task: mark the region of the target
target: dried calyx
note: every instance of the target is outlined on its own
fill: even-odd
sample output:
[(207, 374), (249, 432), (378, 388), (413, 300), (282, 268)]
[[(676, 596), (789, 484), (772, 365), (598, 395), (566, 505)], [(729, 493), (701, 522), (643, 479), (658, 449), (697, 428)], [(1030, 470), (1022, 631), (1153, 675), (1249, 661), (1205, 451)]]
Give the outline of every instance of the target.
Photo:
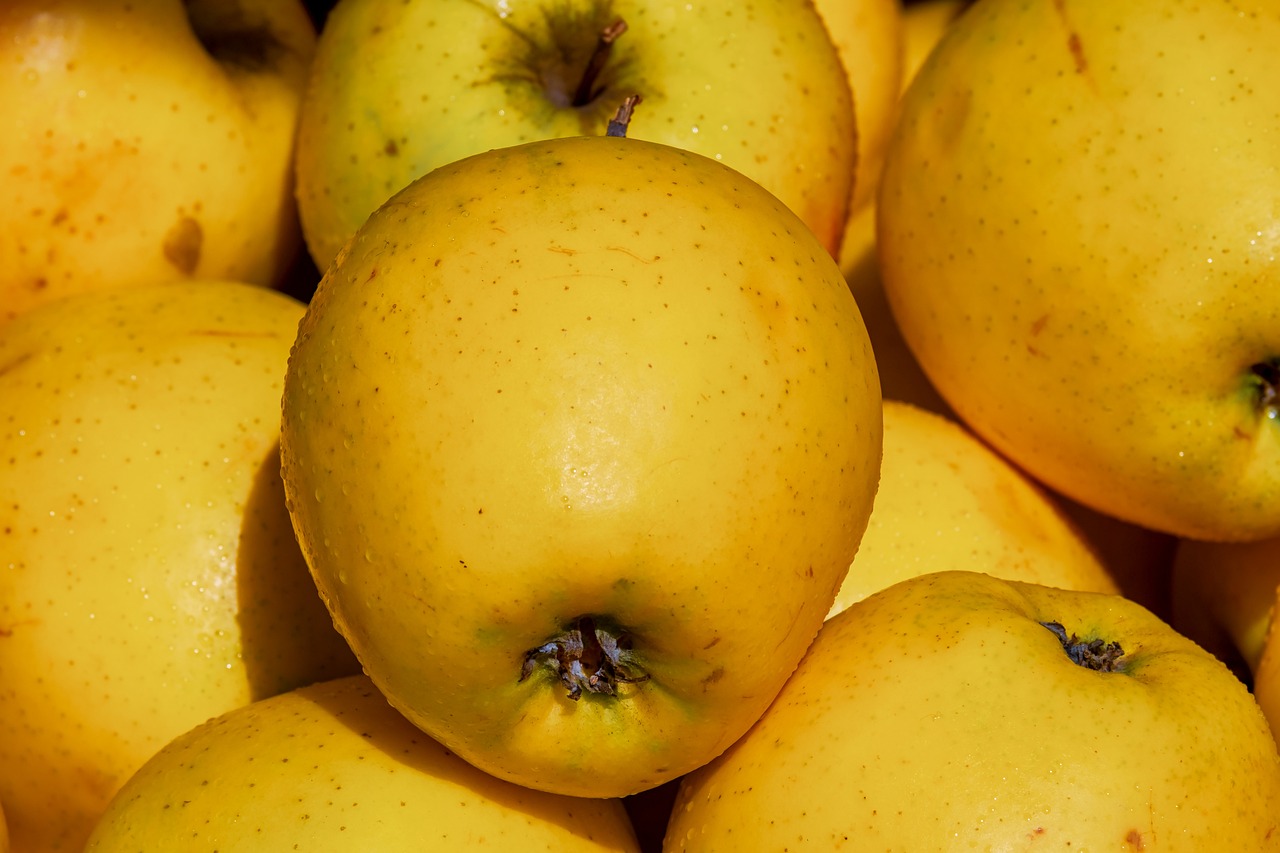
[(633, 658), (630, 635), (623, 631), (610, 629), (597, 625), (594, 617), (582, 616), (576, 619), (562, 632), (544, 644), (525, 653), (518, 682), (524, 682), (540, 664), (552, 670), (567, 690), (568, 698), (577, 701), (583, 692), (613, 696), (617, 694), (617, 685), (639, 683), (649, 680), (649, 675), (640, 670)]
[(1083, 641), (1074, 633), (1068, 635), (1063, 625), (1057, 622), (1039, 622), (1056, 635), (1070, 659), (1076, 664), (1091, 670), (1103, 672), (1112, 672), (1122, 670), (1124, 651), (1118, 642), (1108, 642), (1098, 638)]

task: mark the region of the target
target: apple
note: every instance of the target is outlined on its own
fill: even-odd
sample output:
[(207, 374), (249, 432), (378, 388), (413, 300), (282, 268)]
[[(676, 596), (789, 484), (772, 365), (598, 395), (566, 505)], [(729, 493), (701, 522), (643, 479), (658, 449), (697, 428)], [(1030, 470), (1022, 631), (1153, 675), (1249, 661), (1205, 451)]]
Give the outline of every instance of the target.
[(863, 850), (1182, 850), (1280, 850), (1280, 756), (1258, 705), (1245, 688), (1219, 661), (1139, 605), (1119, 596), (1057, 589), (970, 572), (945, 570), (904, 580), (855, 604), (827, 622), (790, 680), (756, 726), (724, 754), (681, 780), (664, 851)]
[(904, 71), (905, 51), (904, 11), (902, 0), (814, 0), (814, 4), (821, 16), (836, 47), (853, 93), (857, 140), (856, 168), (849, 208), (851, 220), (873, 200), (885, 149), (894, 126)]
[(882, 417), (875, 365), (863, 321), (833, 258), (793, 211), (750, 179), (713, 159), (659, 142), (602, 136), (557, 138), (488, 151), (439, 168), (402, 189), (367, 220), (322, 279), (300, 327), (283, 384), (282, 469), (294, 527), (322, 595), (367, 672), (396, 708), (464, 759), (517, 784), (564, 794), (611, 798), (655, 787), (707, 761), (739, 737), (768, 705), (820, 627), (866, 527), (879, 473)]
[(421, 732), (390, 707), (366, 676), (356, 675), (307, 686), (227, 712), (178, 736), (140, 768), (110, 805), (87, 844), (86, 853), (174, 850), (179, 839), (194, 839), (203, 849), (341, 851), (356, 849), (393, 853), (428, 850), (466, 850), (488, 846), (502, 850), (588, 851), (634, 853), (639, 849), (625, 811), (618, 800), (572, 798), (521, 788), (478, 771)]
[(413, 4), (384, 0), (343, 0), (334, 5), (323, 26), (301, 114), (297, 156), (298, 203), (306, 242), (318, 268), (325, 270), (343, 244), (381, 203), (414, 179), (439, 166), (488, 149), (554, 137), (604, 134), (607, 122), (627, 95), (641, 95), (645, 106), (630, 128), (630, 136), (673, 145), (718, 159), (763, 185), (790, 206), (835, 254), (844, 226), (857, 154), (857, 132), (851, 95), (840, 57), (820, 17), (808, 0), (780, 0), (752, 7), (730, 2), (671, 3), (652, 0), (481, 0), (444, 0)]
[(230, 279), (265, 285), (278, 284), (299, 251), (300, 229), (293, 197), (292, 161), (297, 115), (317, 35), (301, 0), (226, 3), (219, 0), (6, 0), (0, 9), (0, 172), (5, 175), (5, 198), (0, 221), (0, 324), (43, 302), (92, 289), (182, 279)]
[(1246, 541), (1280, 536), (1280, 155), (1280, 89), (1262, 82), (1280, 78), (1280, 17), (1271, 6), (1247, 15), (1233, 2), (1035, 2), (982, 0), (951, 24), (905, 94), (877, 200), (877, 237), (885, 294), (906, 341), (940, 394), (977, 433), (1046, 486), (1102, 513), (1183, 539)]
[(117, 787), (168, 740), (221, 711), (316, 680), (358, 671), (358, 664), (327, 616), (293, 535), (279, 472), (279, 403), (288, 352), (304, 309), (296, 300), (261, 286), (227, 282), (179, 282), (81, 293), (35, 307), (0, 328), (0, 602), (0, 790), (15, 851), (78, 849)]
[(873, 593), (907, 578), (943, 567), (985, 572), (997, 577), (1071, 589), (1117, 594), (1120, 590), (1090, 546), (1052, 497), (951, 418), (887, 398), (883, 403), (883, 454), (878, 491), (865, 533), (828, 618)]

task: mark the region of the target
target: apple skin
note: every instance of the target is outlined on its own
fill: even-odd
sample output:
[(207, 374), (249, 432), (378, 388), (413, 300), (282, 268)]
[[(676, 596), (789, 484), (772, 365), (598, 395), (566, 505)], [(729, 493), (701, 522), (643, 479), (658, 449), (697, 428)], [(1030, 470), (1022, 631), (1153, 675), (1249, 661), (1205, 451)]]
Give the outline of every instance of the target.
[[(297, 156), (298, 200), (306, 242), (318, 268), (325, 270), (349, 236), (387, 197), (433, 168), (489, 149), (552, 137), (601, 134), (623, 98), (637, 93), (642, 99), (627, 135), (673, 145), (718, 159), (760, 183), (790, 206), (835, 254), (846, 219), (857, 154), (856, 121), (844, 67), (820, 17), (807, 0), (776, 0), (752, 6), (729, 2), (672, 3), (649, 0), (448, 0), (411, 4), (382, 0), (342, 0), (331, 9), (321, 34), (301, 115)], [(601, 93), (585, 107), (568, 104), (601, 30), (620, 18), (628, 24), (598, 80)], [(560, 57), (559, 42), (572, 61)]]
[(873, 201), (884, 153), (896, 119), (898, 101), (904, 73), (905, 49), (904, 9), (901, 0), (815, 0), (814, 4), (821, 16), (836, 47), (853, 93), (858, 146), (855, 175), (849, 209), (851, 218)]
[(1057, 587), (1115, 594), (1120, 590), (1092, 548), (1052, 496), (951, 418), (899, 401), (885, 399), (883, 405), (883, 451), (880, 480), (872, 513), (858, 550), (828, 618), (873, 593), (912, 576), (933, 571), (937, 566), (986, 572), (996, 577)]
[(279, 401), (288, 352), (304, 309), (297, 301), (261, 286), (227, 282), (179, 282), (81, 293), (34, 308), (0, 328), (0, 602), (0, 791), (16, 851), (78, 850), (115, 789), (166, 741), (218, 712), (312, 681), (360, 671), (315, 591), (292, 531), (279, 474)]
[(0, 171), (5, 175), (6, 201), (0, 219), (0, 323), (49, 300), (92, 289), (182, 279), (227, 279), (276, 286), (299, 252), (300, 227), (293, 197), (293, 151), (297, 115), (316, 38), (313, 23), (300, 1), (155, 0), (6, 0), (0, 9)]
[[(1220, 662), (1140, 606), (1116, 595), (1060, 590), (973, 573), (944, 570), (911, 578), (869, 597), (828, 621), (776, 701), (751, 731), (720, 757), (683, 778), (663, 850), (828, 851), (847, 845), (860, 850), (1060, 850), (1280, 850), (1280, 757), (1261, 711), (1246, 689)], [(1076, 664), (1044, 622), (1058, 622), (1069, 635), (1120, 643), (1119, 670), (1099, 671)]]
[(1045, 485), (1095, 510), (1166, 534), (1199, 540), (1248, 541), (1280, 535), (1280, 418), (1271, 395), (1280, 354), (1280, 147), (1260, 140), (1280, 139), (1280, 88), (1258, 82), (1280, 78), (1280, 17), (1272, 5), (1246, 16), (1235, 3), (1143, 0), (1129, 3), (992, 0), (973, 5), (951, 24), (907, 91), (877, 200), (877, 237), (885, 292), (905, 339), (940, 394), (974, 430)]
[[(497, 149), (439, 168), (401, 191), (371, 217), (325, 275), (299, 328), (283, 394), (282, 466), (294, 527), (319, 589), (367, 672), (396, 707), (449, 748), (488, 772), (529, 787), (581, 796), (621, 796), (657, 786), (708, 760), (741, 735), (767, 706), (821, 625), (865, 528), (879, 473), (882, 412), (874, 359), (858, 310), (831, 256), (793, 212), (758, 185), (723, 164), (679, 148), (633, 139), (577, 136)], [(565, 631), (586, 615), (630, 635), (639, 682), (618, 684), (616, 696), (585, 692), (575, 702), (544, 660), (522, 675), (528, 654)]]
[(604, 853), (637, 853), (639, 848), (624, 809), (618, 800), (581, 800), (525, 789), (484, 774), (434, 742), (395, 711), (365, 676), (356, 675), (303, 687), (223, 714), (173, 739), (135, 774), (112, 802), (85, 848), (86, 853), (103, 853), (172, 850), (178, 839), (198, 838), (210, 847), (225, 850), (375, 851), (393, 853), (428, 850), (468, 850), (483, 846), (495, 849)]

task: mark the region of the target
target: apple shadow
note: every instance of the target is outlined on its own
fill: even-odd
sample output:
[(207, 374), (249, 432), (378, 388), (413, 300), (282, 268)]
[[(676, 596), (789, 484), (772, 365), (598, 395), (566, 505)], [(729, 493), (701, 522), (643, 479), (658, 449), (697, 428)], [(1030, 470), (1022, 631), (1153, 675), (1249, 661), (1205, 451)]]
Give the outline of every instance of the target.
[(413, 724), (391, 704), (366, 675), (351, 678), (349, 684), (315, 685), (302, 691), (306, 699), (317, 707), (336, 725), (342, 725), (364, 741), (368, 748), (377, 750), (398, 769), (428, 777), (451, 787), (471, 792), (477, 798), (491, 802), (506, 810), (526, 815), (533, 820), (556, 825), (581, 838), (599, 837), (586, 816), (565, 808), (565, 797), (529, 788), (495, 777), (467, 762)]
[(278, 443), (266, 456), (255, 474), (243, 515), (236, 556), (237, 621), (241, 636), (242, 656), (253, 701), (309, 684), (363, 671), (345, 639), (339, 634), (320, 596), (294, 534), (285, 501)]

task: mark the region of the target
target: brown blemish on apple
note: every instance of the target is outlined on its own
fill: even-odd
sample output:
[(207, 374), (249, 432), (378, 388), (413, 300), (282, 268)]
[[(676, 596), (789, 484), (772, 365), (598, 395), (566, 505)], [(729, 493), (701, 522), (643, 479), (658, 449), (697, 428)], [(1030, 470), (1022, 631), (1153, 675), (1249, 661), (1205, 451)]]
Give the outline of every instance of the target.
[(1125, 836), (1125, 842), (1131, 849), (1139, 851), (1145, 849), (1145, 846), (1142, 834), (1136, 829), (1131, 829)]
[(198, 265), (203, 241), (203, 232), (198, 220), (183, 214), (168, 231), (163, 240), (162, 248), (165, 259), (184, 275), (191, 275)]
[(1068, 635), (1063, 625), (1057, 622), (1043, 622), (1039, 623), (1056, 635), (1068, 656), (1074, 663), (1087, 669), (1100, 672), (1111, 672), (1122, 671), (1124, 664), (1123, 658), (1125, 653), (1118, 642), (1108, 642), (1100, 638), (1089, 640), (1082, 640), (1074, 633)]
[(1087, 70), (1088, 64), (1084, 52), (1082, 42), (1079, 35), (1068, 18), (1065, 5), (1065, 0), (1054, 0), (1054, 7), (1067, 32), (1067, 43), (1068, 49), (1072, 56), (1076, 72), (1083, 75)]
[(28, 352), (20, 355), (6, 363), (0, 366), (0, 377), (16, 369), (33, 358), (34, 353)]

